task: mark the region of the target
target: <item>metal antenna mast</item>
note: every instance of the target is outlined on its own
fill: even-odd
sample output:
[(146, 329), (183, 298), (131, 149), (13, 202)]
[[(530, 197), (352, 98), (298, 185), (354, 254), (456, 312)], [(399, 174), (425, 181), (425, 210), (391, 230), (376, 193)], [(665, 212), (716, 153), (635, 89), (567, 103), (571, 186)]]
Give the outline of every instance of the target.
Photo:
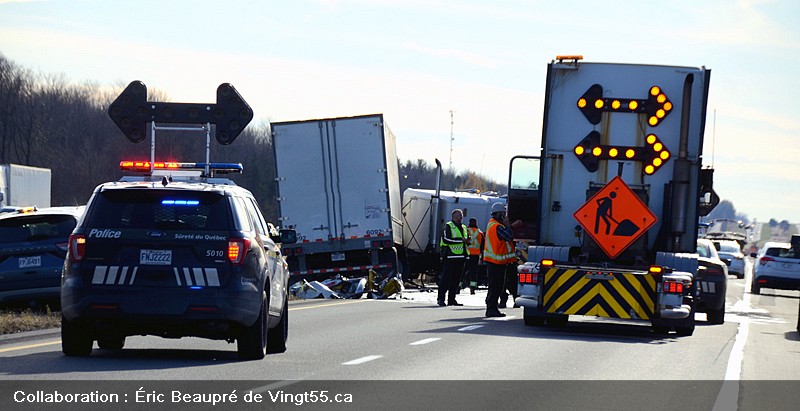
[(453, 129), (454, 119), (453, 121), (454, 110), (449, 111), (451, 119), (450, 136), (450, 150), (449, 165), (449, 169), (453, 170), (452, 169), (453, 165), (453, 159), (452, 161), (453, 153), (453, 144), (454, 138), (453, 133)]

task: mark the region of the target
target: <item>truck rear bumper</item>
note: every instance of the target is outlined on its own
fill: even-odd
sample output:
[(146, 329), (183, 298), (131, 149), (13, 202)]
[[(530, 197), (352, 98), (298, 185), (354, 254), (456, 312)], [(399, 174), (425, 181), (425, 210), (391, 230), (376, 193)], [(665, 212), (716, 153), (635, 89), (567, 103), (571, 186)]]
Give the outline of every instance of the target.
[(661, 318), (668, 319), (683, 319), (688, 317), (691, 313), (691, 308), (688, 304), (684, 304), (679, 307), (663, 308), (659, 310)]
[(514, 301), (515, 305), (526, 308), (538, 308), (539, 306), (537, 297), (531, 296), (518, 296)]

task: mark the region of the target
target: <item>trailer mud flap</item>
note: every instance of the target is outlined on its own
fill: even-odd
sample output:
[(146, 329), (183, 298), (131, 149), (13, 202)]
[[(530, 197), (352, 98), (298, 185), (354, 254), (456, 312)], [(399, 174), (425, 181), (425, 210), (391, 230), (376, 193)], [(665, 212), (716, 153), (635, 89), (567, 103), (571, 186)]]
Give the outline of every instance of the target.
[(619, 273), (608, 273), (562, 268), (550, 268), (544, 274), (544, 296), (543, 300), (544, 310), (549, 313), (605, 317), (612, 318), (649, 320), (653, 317), (656, 291), (656, 281), (650, 274)]

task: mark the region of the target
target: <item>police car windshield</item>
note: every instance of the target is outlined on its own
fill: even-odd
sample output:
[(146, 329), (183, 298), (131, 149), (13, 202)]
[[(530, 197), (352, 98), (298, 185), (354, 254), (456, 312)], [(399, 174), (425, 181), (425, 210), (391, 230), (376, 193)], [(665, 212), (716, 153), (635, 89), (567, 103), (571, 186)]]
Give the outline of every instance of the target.
[(100, 193), (87, 218), (93, 227), (173, 230), (211, 230), (226, 231), (231, 227), (227, 201), (221, 193), (196, 192), (177, 190), (132, 190), (110, 190)]

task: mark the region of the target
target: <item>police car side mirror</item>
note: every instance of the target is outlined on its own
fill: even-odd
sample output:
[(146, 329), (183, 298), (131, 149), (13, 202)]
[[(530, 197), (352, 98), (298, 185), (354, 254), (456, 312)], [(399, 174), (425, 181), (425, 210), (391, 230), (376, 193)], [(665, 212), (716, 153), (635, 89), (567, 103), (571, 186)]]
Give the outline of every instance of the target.
[(287, 244), (293, 244), (297, 242), (297, 235), (295, 230), (291, 229), (281, 229), (278, 236), (271, 236), (272, 240), (276, 243)]

